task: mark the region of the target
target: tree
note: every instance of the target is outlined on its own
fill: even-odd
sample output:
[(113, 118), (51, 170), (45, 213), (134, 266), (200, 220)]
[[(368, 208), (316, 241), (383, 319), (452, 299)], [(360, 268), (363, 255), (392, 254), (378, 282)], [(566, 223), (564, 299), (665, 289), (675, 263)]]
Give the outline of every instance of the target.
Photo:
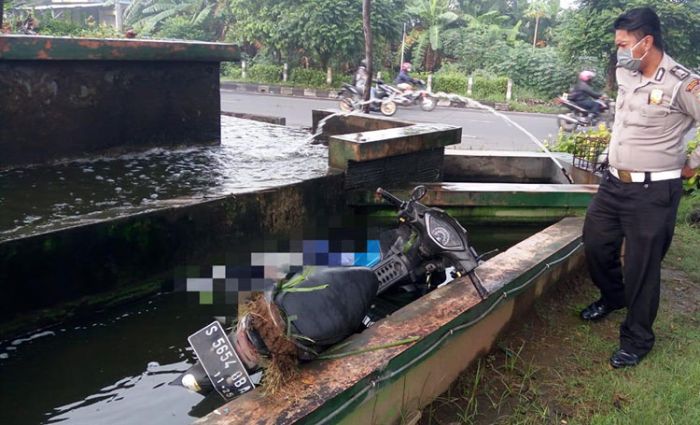
[[(350, 61), (357, 63), (364, 55), (362, 2), (355, 0), (232, 0), (232, 10), (237, 19), (233, 35), (238, 43), (253, 43), (271, 50), (275, 60), (283, 60), (291, 61), (298, 55), (309, 56), (324, 68), (328, 66), (334, 61)], [(400, 26), (403, 21), (404, 7), (404, 0), (374, 0), (372, 4), (372, 17), (371, 22), (374, 44), (400, 39)]]
[(559, 0), (532, 0), (525, 13), (525, 17), (535, 18), (535, 24), (532, 47), (534, 49), (537, 44), (538, 32), (541, 18), (550, 18), (556, 16), (559, 10), (560, 6)]
[(510, 17), (500, 14), (497, 10), (493, 10), (477, 16), (464, 13), (463, 18), (467, 23), (467, 27), (472, 31), (488, 34), (493, 38), (504, 38), (511, 42), (513, 42), (519, 33), (521, 22), (519, 21), (512, 27), (507, 26)]
[(228, 0), (134, 0), (127, 8), (125, 12), (125, 23), (129, 26), (139, 26), (141, 32), (152, 33), (157, 30), (169, 19), (177, 17), (186, 17), (193, 27), (200, 27), (208, 22), (212, 24), (212, 38), (216, 40), (225, 37), (225, 30), (228, 26), (226, 20), (230, 18)]
[(432, 71), (439, 59), (439, 53), (441, 48), (440, 41), (441, 33), (451, 24), (455, 22), (459, 19), (459, 15), (455, 11), (459, 5), (449, 0), (414, 0), (409, 4), (408, 11), (418, 22), (418, 26), (423, 29), (419, 34), (418, 44), (420, 53), (423, 55), (426, 67), (430, 71)]
[(694, 67), (700, 65), (700, 54), (696, 46), (700, 38), (700, 0), (680, 0), (676, 3), (665, 0), (633, 0), (629, 1), (609, 0), (582, 0), (578, 10), (567, 11), (563, 14), (558, 33), (558, 44), (563, 53), (570, 58), (572, 63), (578, 62), (582, 58), (590, 58), (601, 61), (606, 64), (608, 85), (611, 89), (615, 83), (616, 48), (614, 45), (613, 22), (623, 11), (636, 7), (649, 6), (655, 9), (660, 18), (666, 51), (677, 60), (687, 66)]

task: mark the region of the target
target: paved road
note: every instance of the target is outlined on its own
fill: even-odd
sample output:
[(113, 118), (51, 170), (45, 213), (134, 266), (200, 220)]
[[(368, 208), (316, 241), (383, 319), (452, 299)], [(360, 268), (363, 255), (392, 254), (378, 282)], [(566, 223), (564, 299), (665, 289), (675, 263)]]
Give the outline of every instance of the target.
[[(424, 112), (415, 106), (407, 108), (400, 108), (394, 117), (415, 122), (436, 122), (450, 124), (462, 127), (462, 143), (456, 148), (479, 150), (502, 150), (535, 151), (541, 150), (526, 135), (500, 118), (485, 111), (440, 107), (431, 112)], [(221, 93), (222, 111), (237, 112), (285, 117), (289, 126), (311, 127), (311, 109), (337, 108), (338, 101), (330, 100), (286, 97), (262, 94), (249, 94), (223, 89)], [(507, 113), (508, 117), (530, 132), (541, 141), (554, 141), (558, 130), (555, 116), (541, 114)], [(693, 138), (696, 130), (691, 130), (685, 139)]]
[[(487, 112), (445, 107), (437, 107), (433, 112), (424, 112), (417, 107), (399, 108), (395, 118), (418, 122), (437, 122), (455, 125), (463, 128), (462, 144), (458, 148), (481, 150), (538, 150), (540, 149), (515, 127), (510, 126), (502, 119)], [(221, 93), (222, 110), (229, 112), (238, 112), (285, 117), (289, 126), (311, 127), (311, 109), (319, 109), (336, 108), (338, 103), (333, 100), (285, 97), (261, 94), (249, 94), (223, 89)], [(509, 113), (509, 117), (529, 131), (540, 140), (556, 138), (557, 126), (555, 117), (544, 115)]]

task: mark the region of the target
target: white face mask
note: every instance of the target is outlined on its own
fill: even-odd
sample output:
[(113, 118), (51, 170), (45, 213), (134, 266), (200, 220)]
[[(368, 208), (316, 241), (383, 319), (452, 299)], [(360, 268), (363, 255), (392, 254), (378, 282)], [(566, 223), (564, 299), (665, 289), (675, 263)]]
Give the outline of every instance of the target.
[(644, 39), (643, 37), (640, 41), (630, 48), (618, 48), (617, 55), (617, 65), (626, 69), (633, 71), (638, 71), (640, 68), (642, 59), (647, 55), (648, 51), (643, 54), (640, 58), (634, 58), (632, 52)]

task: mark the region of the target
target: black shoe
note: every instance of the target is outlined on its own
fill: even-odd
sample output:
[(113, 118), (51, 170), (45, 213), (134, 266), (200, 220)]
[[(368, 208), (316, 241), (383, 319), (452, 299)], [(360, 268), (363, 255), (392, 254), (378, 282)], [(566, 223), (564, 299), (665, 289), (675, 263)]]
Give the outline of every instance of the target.
[(627, 367), (633, 367), (637, 365), (640, 361), (641, 357), (636, 354), (630, 353), (623, 349), (619, 349), (610, 357), (610, 365), (615, 369)]
[(589, 321), (594, 321), (599, 320), (605, 317), (612, 312), (616, 310), (620, 309), (620, 307), (613, 307), (606, 304), (601, 300), (599, 300), (594, 302), (581, 311), (580, 316), (582, 320)]

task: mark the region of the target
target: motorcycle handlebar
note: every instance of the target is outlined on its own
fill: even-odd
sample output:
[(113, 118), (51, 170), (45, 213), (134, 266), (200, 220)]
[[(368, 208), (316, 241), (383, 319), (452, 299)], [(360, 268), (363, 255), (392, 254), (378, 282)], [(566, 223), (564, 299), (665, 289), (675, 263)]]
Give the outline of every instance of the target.
[(404, 201), (403, 201), (380, 187), (376, 191), (377, 194), (381, 196), (381, 197), (397, 207), (400, 208), (404, 205)]

